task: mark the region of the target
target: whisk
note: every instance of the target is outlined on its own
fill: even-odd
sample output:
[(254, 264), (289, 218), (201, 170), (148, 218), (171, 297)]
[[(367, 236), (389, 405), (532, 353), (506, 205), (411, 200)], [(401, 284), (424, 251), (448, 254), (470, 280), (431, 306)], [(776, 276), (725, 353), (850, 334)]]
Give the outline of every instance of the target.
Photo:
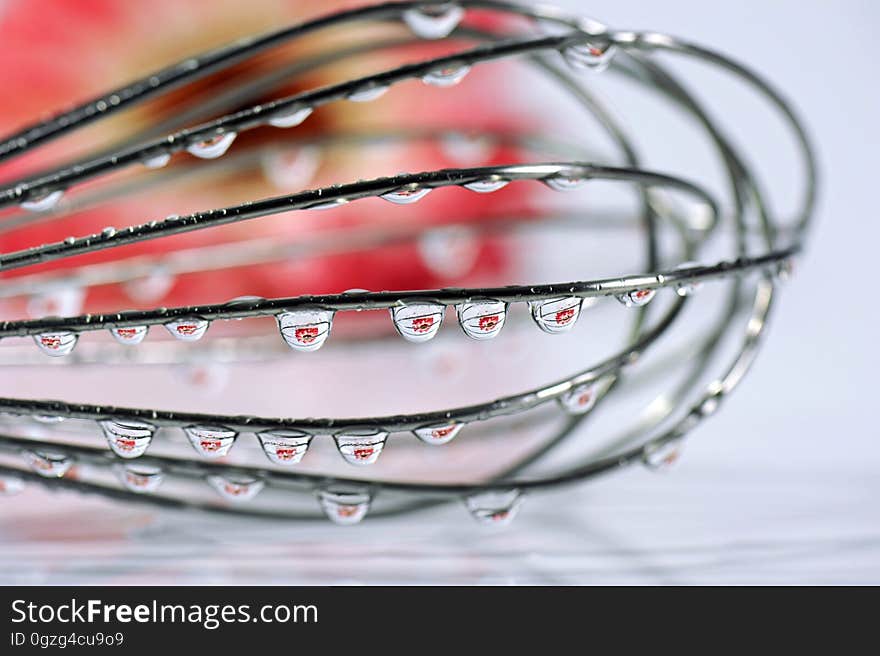
[[(793, 109), (767, 81), (738, 62), (701, 45), (659, 33), (618, 30), (553, 8), (488, 1), (391, 2), (333, 13), (189, 58), (14, 133), (0, 141), (0, 162), (22, 156), (62, 136), (284, 46), (314, 37), (321, 46), (318, 56), (297, 63), (295, 74), (306, 80), (313, 69), (397, 45), (446, 44), (456, 49), (375, 73), (245, 106), (211, 120), (104, 149), (97, 154), (1, 185), (0, 200), (6, 231), (38, 221), (53, 226), (75, 207), (99, 204), (143, 185), (163, 185), (251, 154), (235, 154), (236, 138), (255, 129), (293, 131), (341, 103), (371, 103), (413, 79), (449, 91), (474, 71), (500, 59), (528, 66), (570, 95), (604, 130), (619, 154), (597, 160), (588, 148), (524, 130), (487, 128), (479, 135), (452, 126), (312, 132), (298, 139), (301, 153), (395, 143), (480, 144), (480, 139), (530, 152), (526, 161), (421, 171), (339, 183), (65, 238), (0, 255), (0, 294), (6, 299), (40, 299), (60, 288), (86, 289), (103, 285), (130, 285), (147, 299), (172, 276), (377, 248), (417, 240), (427, 259), (452, 259), (476, 235), (503, 235), (515, 230), (585, 229), (600, 219), (589, 211), (527, 206), (459, 217), (440, 226), (408, 220), (408, 205), (462, 188), (480, 199), (513, 186), (543, 186), (561, 194), (598, 185), (634, 191), (639, 207), (630, 214), (644, 240), (644, 269), (637, 274), (553, 283), (310, 294), (271, 298), (244, 296), (228, 302), (5, 320), (0, 325), (0, 339), (17, 345), (0, 351), (7, 368), (47, 356), (72, 364), (185, 362), (198, 340), (200, 356), (221, 362), (279, 358), (281, 350), (307, 354), (333, 342), (336, 317), (361, 312), (386, 315), (398, 336), (420, 348), (454, 323), (478, 346), (499, 336), (516, 306), (524, 306), (538, 330), (553, 335), (571, 332), (582, 315), (608, 300), (633, 316), (626, 344), (600, 361), (519, 393), (458, 407), (422, 410), (416, 413), (361, 417), (275, 417), (169, 410), (149, 406), (119, 407), (55, 400), (0, 398), (4, 426), (0, 441), (0, 490), (12, 494), (30, 483), (94, 493), (125, 501), (296, 520), (326, 517), (339, 524), (424, 510), (441, 503), (460, 502), (482, 524), (504, 525), (514, 517), (526, 494), (578, 483), (636, 464), (662, 470), (678, 459), (685, 437), (716, 410), (740, 382), (756, 356), (779, 283), (801, 251), (813, 212), (817, 173), (810, 141)], [(658, 59), (663, 54), (709, 64), (739, 78), (785, 121), (802, 159), (803, 187), (794, 216), (780, 221), (746, 159), (693, 93)], [(595, 76), (617, 75), (661, 99), (692, 121), (723, 167), (729, 199), (722, 204), (695, 175), (686, 178), (643, 166), (628, 130), (590, 90)], [(716, 321), (687, 343), (691, 365), (683, 382), (651, 404), (642, 418), (589, 454), (546, 465), (613, 398), (636, 392), (651, 372), (639, 369), (642, 357), (659, 351), (680, 326), (685, 307), (708, 285), (727, 285), (728, 295)], [(351, 226), (293, 244), (255, 239), (30, 273), (31, 268), (138, 243), (284, 214), (290, 222), (317, 209), (327, 214), (377, 198), (388, 202), (390, 220), (379, 225)], [(516, 429), (538, 436), (531, 447), (491, 475), (438, 481), (361, 475), (407, 436), (454, 453), (466, 433), (474, 439), (502, 439)], [(358, 476), (296, 470), (319, 441), (332, 442), (345, 462), (358, 468)], [(212, 324), (270, 317), (279, 335), (211, 335)], [(322, 35), (374, 26), (388, 28), (348, 48)], [(193, 447), (189, 452), (158, 453), (157, 436), (177, 433)], [(242, 440), (259, 446), (263, 463), (238, 457)], [(722, 259), (705, 262), (702, 257), (724, 235)], [(261, 84), (232, 95), (233, 104), (262, 92)], [(169, 164), (184, 157), (192, 161), (177, 175)], [(653, 299), (667, 295), (668, 304), (655, 314)], [(728, 356), (722, 346), (735, 336), (739, 346)], [(165, 329), (176, 341), (152, 339)], [(339, 342), (356, 342), (358, 335), (342, 334)], [(101, 341), (96, 334), (109, 332), (115, 343)], [(673, 351), (667, 369), (683, 357)]]

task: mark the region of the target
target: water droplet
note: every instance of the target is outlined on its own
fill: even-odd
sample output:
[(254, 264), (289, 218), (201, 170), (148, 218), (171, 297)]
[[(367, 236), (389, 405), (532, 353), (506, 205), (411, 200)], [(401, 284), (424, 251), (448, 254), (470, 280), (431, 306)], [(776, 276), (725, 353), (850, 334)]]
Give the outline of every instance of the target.
[(678, 461), (681, 455), (683, 444), (683, 438), (678, 437), (663, 441), (659, 440), (646, 445), (643, 450), (643, 462), (650, 469), (656, 471), (662, 471), (667, 470)]
[(433, 229), (423, 235), (418, 244), (419, 252), (426, 267), (436, 275), (447, 278), (455, 278), (463, 276), (472, 271), (477, 261), (480, 250), (480, 242), (472, 229), (461, 226)]
[(458, 434), (465, 424), (456, 422), (454, 423), (434, 425), (416, 429), (412, 432), (422, 441), (431, 445), (443, 445), (453, 440)]
[(39, 423), (48, 424), (57, 424), (63, 422), (65, 419), (65, 417), (56, 415), (33, 415), (33, 419)]
[(141, 343), (147, 335), (150, 326), (126, 326), (109, 328), (109, 332), (118, 343), (125, 345), (136, 345)]
[(778, 263), (776, 267), (775, 273), (779, 281), (786, 282), (790, 280), (794, 275), (795, 265), (793, 258), (786, 258)]
[(298, 126), (308, 118), (314, 111), (312, 107), (296, 107), (274, 114), (268, 118), (268, 123), (273, 126), (280, 128), (288, 128)]
[(503, 327), (506, 318), (507, 308), (507, 303), (490, 299), (484, 299), (460, 304), (456, 308), (460, 325), (466, 334), (473, 339), (482, 340), (492, 339), (498, 335)]
[(108, 238), (114, 236), (117, 232), (117, 228), (110, 226), (108, 226), (103, 229), (101, 233), (103, 237)]
[(466, 188), (477, 193), (490, 193), (501, 189), (508, 185), (509, 181), (497, 176), (492, 176), (485, 179), (472, 182), (462, 185)]
[(24, 480), (19, 477), (5, 474), (0, 476), (0, 496), (10, 496), (18, 494), (23, 491), (25, 485)]
[(305, 209), (312, 210), (326, 210), (336, 208), (349, 203), (350, 201), (345, 198), (337, 198), (326, 201), (320, 201), (312, 205), (307, 206)]
[(415, 35), (421, 38), (433, 40), (443, 38), (452, 33), (461, 21), (464, 15), (464, 9), (454, 4), (446, 4), (442, 5), (428, 5), (407, 10), (403, 14), (402, 18)]
[(210, 458), (219, 458), (227, 455), (237, 436), (236, 432), (228, 428), (215, 426), (190, 426), (183, 429), (195, 450), (202, 456)]
[(594, 407), (598, 397), (597, 388), (595, 383), (590, 382), (575, 387), (558, 398), (559, 405), (568, 413), (574, 415), (584, 414)]
[(54, 289), (35, 295), (28, 299), (27, 306), (27, 312), (30, 317), (37, 318), (48, 316), (73, 316), (79, 314), (82, 310), (86, 294), (85, 289), (79, 286), (67, 286), (60, 288)]
[(192, 144), (187, 147), (187, 151), (191, 154), (199, 158), (206, 159), (212, 159), (217, 158), (225, 154), (237, 136), (235, 132), (227, 132), (229, 133), (220, 134), (210, 139)]
[(389, 85), (371, 84), (358, 90), (351, 92), (347, 97), (348, 100), (355, 102), (368, 102), (377, 99), (382, 96), (388, 91)]
[(647, 305), (652, 300), (656, 293), (656, 290), (652, 289), (641, 289), (622, 294), (616, 296), (617, 300), (627, 307), (639, 307)]
[(127, 281), (124, 285), (125, 291), (132, 300), (147, 303), (158, 302), (168, 294), (174, 285), (176, 280), (173, 274), (164, 267), (160, 266), (151, 271), (147, 276)]
[(599, 45), (587, 43), (583, 43), (570, 46), (564, 49), (562, 54), (571, 67), (577, 69), (587, 69), (596, 72), (601, 72), (607, 68), (616, 52), (616, 47), (612, 44)]
[(210, 322), (204, 319), (197, 317), (189, 317), (175, 320), (164, 324), (165, 328), (176, 338), (183, 341), (191, 342), (199, 340), (203, 337), (209, 326)]
[(39, 451), (26, 451), (24, 454), (25, 460), (32, 470), (41, 476), (48, 478), (61, 478), (66, 474), (73, 464), (73, 460), (64, 454), (58, 453)]
[(56, 190), (45, 194), (22, 202), (21, 207), (25, 210), (32, 212), (44, 212), (53, 209), (59, 202), (62, 198), (64, 194), (64, 190)]
[(151, 443), (156, 427), (151, 424), (135, 420), (106, 420), (99, 423), (111, 449), (118, 456), (129, 459), (139, 457), (144, 453)]
[(417, 202), (431, 192), (431, 188), (420, 187), (414, 184), (389, 192), (380, 196), (383, 199), (396, 204), (411, 204)]
[[(678, 295), (682, 297), (690, 296), (700, 289), (701, 283), (700, 281), (692, 281), (688, 282), (683, 282), (676, 284), (675, 290)], [(676, 267), (676, 271), (692, 268), (701, 266), (700, 264), (695, 262), (687, 262)]]
[(361, 431), (348, 431), (333, 436), (339, 451), (347, 463), (360, 466), (374, 464), (384, 448), (388, 433), (375, 429), (365, 429)]
[(158, 467), (136, 463), (120, 464), (113, 467), (121, 484), (127, 489), (133, 492), (140, 493), (150, 493), (156, 491), (162, 482), (164, 477), (161, 469)]
[(444, 67), (430, 71), (422, 77), (423, 83), (438, 87), (450, 87), (456, 85), (463, 80), (470, 70), (470, 66), (462, 64), (451, 64)]
[(516, 515), (523, 500), (521, 492), (517, 489), (509, 490), (491, 490), (470, 495), (466, 499), (466, 505), (472, 517), (482, 524), (500, 526), (507, 526)]
[(258, 433), (257, 436), (267, 457), (275, 464), (284, 465), (292, 465), (300, 462), (310, 446), (313, 436), (302, 431), (294, 430), (273, 430)]
[(210, 484), (224, 499), (234, 502), (243, 502), (251, 500), (262, 490), (265, 484), (262, 480), (252, 477), (244, 477), (212, 475), (207, 479)]
[(265, 176), (276, 188), (287, 190), (305, 188), (313, 179), (320, 165), (320, 151), (313, 147), (304, 147), (296, 149), (274, 150), (267, 153), (261, 160), (262, 169)]
[(344, 525), (352, 525), (361, 521), (368, 512), (371, 500), (370, 496), (367, 492), (327, 489), (319, 490), (317, 495), (322, 508), (330, 520), (337, 524)]
[(143, 160), (143, 164), (146, 168), (153, 169), (159, 169), (165, 167), (170, 161), (171, 157), (171, 153), (161, 153)]
[(56, 332), (39, 334), (33, 337), (35, 342), (42, 352), (53, 357), (59, 357), (67, 355), (73, 351), (78, 339), (78, 334), (64, 331), (62, 332)]
[(573, 172), (565, 173), (561, 172), (554, 175), (543, 180), (544, 183), (553, 190), (565, 192), (577, 189), (584, 185), (588, 181), (586, 177), (578, 173)]
[(578, 320), (582, 307), (583, 299), (576, 297), (566, 297), (530, 302), (531, 315), (534, 321), (542, 331), (551, 334), (557, 334), (570, 331)]
[(414, 302), (395, 307), (390, 310), (395, 327), (402, 337), (411, 342), (424, 342), (433, 338), (438, 332), (447, 308), (439, 304)]
[(282, 337), (292, 349), (305, 352), (316, 351), (322, 346), (329, 336), (334, 315), (334, 311), (326, 310), (297, 310), (280, 314), (276, 317)]

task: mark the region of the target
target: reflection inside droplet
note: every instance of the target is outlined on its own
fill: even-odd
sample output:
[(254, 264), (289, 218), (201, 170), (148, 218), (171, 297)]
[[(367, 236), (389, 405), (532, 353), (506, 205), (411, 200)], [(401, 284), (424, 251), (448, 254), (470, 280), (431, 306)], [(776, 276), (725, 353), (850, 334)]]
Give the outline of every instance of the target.
[(509, 490), (490, 490), (473, 494), (466, 498), (466, 505), (472, 517), (482, 524), (498, 526), (507, 526), (517, 514), (524, 498), (518, 489)]
[(184, 431), (194, 449), (201, 455), (208, 458), (218, 458), (227, 455), (237, 436), (236, 432), (228, 428), (216, 426), (188, 426)]
[(115, 454), (123, 458), (135, 458), (142, 455), (151, 443), (156, 427), (148, 423), (135, 420), (107, 420), (99, 423), (111, 449)]
[(75, 333), (63, 331), (47, 333), (32, 336), (35, 342), (41, 351), (47, 355), (54, 357), (59, 357), (67, 355), (73, 351), (79, 336)]
[(543, 331), (550, 334), (557, 334), (569, 331), (573, 328), (579, 317), (584, 299), (576, 297), (567, 297), (530, 302), (531, 315), (537, 326)]
[(248, 476), (215, 475), (207, 477), (208, 482), (224, 499), (234, 502), (244, 502), (252, 500), (263, 488), (265, 484), (262, 480)]
[(459, 323), (466, 335), (477, 340), (487, 340), (496, 337), (502, 329), (506, 319), (507, 303), (490, 299), (485, 299), (476, 301), (466, 302), (456, 306)]
[(408, 341), (417, 343), (427, 341), (433, 338), (438, 332), (446, 310), (442, 305), (430, 303), (408, 303), (401, 306), (396, 306), (390, 310), (395, 327), (401, 336)]
[(583, 414), (593, 408), (598, 397), (596, 384), (593, 382), (578, 385), (558, 398), (558, 402), (563, 409), (570, 414), (576, 415)]
[(191, 342), (200, 340), (203, 337), (209, 326), (209, 321), (198, 317), (187, 317), (168, 322), (164, 326), (172, 336), (182, 341)]
[(298, 310), (281, 313), (276, 318), (282, 337), (289, 346), (296, 351), (309, 352), (318, 350), (328, 338), (332, 325), (334, 311), (328, 310), (312, 309), (314, 310)]
[(334, 436), (337, 447), (344, 460), (350, 464), (361, 466), (374, 464), (384, 448), (388, 433), (375, 429), (365, 429), (361, 431), (347, 431)]
[(187, 147), (187, 151), (191, 154), (199, 158), (206, 159), (212, 159), (217, 158), (225, 154), (237, 136), (233, 131), (228, 133), (220, 134), (210, 139), (192, 144)]
[(259, 432), (257, 436), (266, 455), (273, 463), (281, 465), (293, 465), (300, 462), (310, 446), (313, 436), (302, 431), (294, 430), (277, 430)]
[(442, 445), (451, 441), (456, 437), (463, 427), (463, 423), (456, 422), (452, 423), (434, 425), (416, 429), (413, 432), (420, 440), (428, 444), (435, 445)]
[(339, 525), (352, 525), (361, 521), (367, 513), (372, 499), (368, 493), (360, 491), (348, 491), (328, 489), (318, 491), (318, 498), (322, 508), (329, 519)]

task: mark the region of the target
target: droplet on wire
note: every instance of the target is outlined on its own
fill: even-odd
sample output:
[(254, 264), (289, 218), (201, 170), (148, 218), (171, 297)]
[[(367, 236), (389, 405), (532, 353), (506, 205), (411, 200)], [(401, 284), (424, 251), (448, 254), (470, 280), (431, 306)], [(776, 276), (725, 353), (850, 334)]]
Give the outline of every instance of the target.
[(616, 297), (618, 301), (627, 307), (641, 307), (647, 305), (654, 297), (657, 291), (653, 289), (641, 289), (617, 295)]
[(503, 188), (509, 184), (509, 180), (504, 179), (499, 176), (491, 176), (491, 177), (464, 184), (464, 187), (472, 191), (479, 193), (491, 193)]
[(523, 499), (521, 492), (517, 489), (508, 490), (489, 490), (472, 494), (466, 498), (466, 505), (472, 517), (481, 524), (499, 526), (506, 526), (512, 521), (521, 506)]
[(288, 128), (297, 126), (304, 122), (314, 111), (312, 107), (295, 107), (293, 108), (279, 112), (269, 117), (268, 122), (272, 126), (280, 128)]
[(64, 195), (64, 190), (56, 190), (37, 197), (21, 202), (22, 209), (32, 212), (44, 212), (53, 209), (60, 201)]
[(133, 492), (140, 493), (148, 493), (156, 491), (162, 482), (164, 477), (161, 468), (154, 466), (137, 463), (128, 463), (124, 465), (116, 465), (115, 470), (118, 478), (121, 484), (127, 489)]
[(455, 65), (451, 64), (441, 68), (432, 70), (425, 74), (422, 78), (423, 83), (432, 86), (441, 87), (449, 87), (454, 86), (461, 82), (470, 70), (470, 66), (462, 64)]
[(73, 464), (73, 460), (64, 454), (52, 452), (40, 451), (26, 451), (24, 455), (26, 461), (32, 470), (41, 476), (48, 478), (61, 478), (67, 473)]
[(590, 382), (575, 387), (558, 398), (559, 405), (568, 413), (574, 415), (584, 414), (593, 408), (598, 397), (598, 391), (595, 382)]
[(381, 195), (383, 199), (396, 204), (412, 204), (420, 200), (430, 193), (432, 189), (425, 187), (420, 187), (417, 185), (409, 185)]
[(477, 340), (487, 340), (496, 337), (500, 332), (506, 320), (507, 303), (490, 299), (485, 299), (474, 301), (466, 302), (456, 306), (460, 325), (466, 335)]
[(67, 355), (71, 353), (76, 345), (78, 338), (78, 334), (71, 332), (61, 331), (34, 335), (33, 338), (39, 349), (47, 355), (54, 357), (59, 357)]
[(389, 89), (389, 85), (373, 84), (369, 84), (350, 93), (347, 97), (348, 101), (359, 102), (367, 102), (375, 100), (384, 95)]
[(600, 72), (604, 70), (608, 67), (616, 52), (617, 48), (612, 43), (602, 45), (587, 43), (581, 43), (566, 47), (562, 53), (565, 59), (572, 68), (591, 70), (595, 72)]
[(578, 320), (583, 304), (583, 299), (576, 297), (566, 297), (530, 302), (531, 315), (537, 326), (543, 331), (550, 334), (557, 334), (570, 331)]
[(235, 132), (227, 132), (206, 140), (192, 144), (187, 147), (187, 151), (196, 157), (203, 159), (213, 159), (218, 158), (225, 154), (237, 136)]
[(683, 447), (683, 437), (676, 437), (665, 440), (657, 440), (645, 446), (643, 450), (643, 462), (650, 469), (656, 471), (664, 471), (669, 469), (680, 460)]
[(442, 305), (431, 303), (421, 303), (416, 302), (390, 308), (390, 311), (395, 327), (401, 336), (408, 341), (417, 343), (427, 341), (433, 338), (438, 332), (445, 314), (446, 308)]
[(246, 476), (213, 475), (208, 477), (208, 482), (224, 499), (234, 502), (244, 502), (252, 500), (265, 486), (265, 482), (257, 478)]
[(147, 158), (143, 160), (143, 165), (149, 169), (160, 169), (166, 166), (170, 161), (171, 157), (171, 153), (161, 153)]
[(328, 518), (336, 524), (345, 525), (351, 525), (359, 523), (365, 516), (370, 508), (371, 496), (365, 492), (326, 489), (318, 491), (318, 498), (321, 506)]
[(124, 345), (136, 345), (142, 343), (148, 332), (149, 326), (144, 325), (140, 326), (129, 326), (113, 327), (108, 330), (111, 334), (117, 343)]
[(170, 334), (181, 341), (192, 342), (200, 340), (204, 335), (208, 328), (210, 322), (199, 317), (187, 317), (168, 322), (164, 325)]
[(441, 445), (446, 444), (453, 440), (463, 428), (464, 424), (459, 422), (434, 425), (416, 429), (413, 432), (419, 439), (427, 444), (434, 445)]
[(208, 458), (219, 458), (227, 455), (237, 436), (236, 432), (228, 428), (216, 426), (188, 426), (184, 431), (194, 449), (201, 455)]
[(463, 8), (453, 3), (438, 5), (426, 5), (406, 10), (403, 14), (403, 20), (416, 36), (431, 40), (443, 38), (452, 33), (460, 23), (465, 13)]
[(281, 335), (290, 348), (303, 352), (309, 352), (318, 350), (328, 338), (332, 327), (334, 312), (330, 310), (319, 310), (298, 310), (281, 313), (276, 317)]
[(375, 429), (365, 429), (361, 431), (354, 431), (341, 433), (334, 436), (335, 441), (340, 454), (349, 464), (362, 466), (374, 464), (383, 450), (389, 433)]
[(273, 463), (281, 465), (293, 465), (299, 463), (306, 453), (314, 436), (299, 430), (279, 430), (261, 431), (257, 436), (266, 455)]
[(107, 420), (99, 423), (112, 452), (123, 458), (136, 458), (142, 455), (151, 443), (156, 427), (151, 424), (135, 420)]

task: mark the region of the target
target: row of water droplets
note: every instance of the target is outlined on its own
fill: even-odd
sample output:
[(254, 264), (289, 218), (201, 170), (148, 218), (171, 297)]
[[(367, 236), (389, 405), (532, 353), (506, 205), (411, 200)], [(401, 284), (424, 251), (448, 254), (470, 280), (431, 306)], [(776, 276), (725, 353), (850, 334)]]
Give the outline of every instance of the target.
[[(465, 10), (457, 5), (451, 3), (442, 5), (430, 5), (404, 11), (402, 19), (417, 36), (431, 40), (444, 38), (453, 32), (465, 15)], [(596, 44), (585, 42), (566, 46), (562, 51), (565, 60), (574, 68), (601, 71), (608, 66), (616, 49), (612, 44)], [(235, 131), (220, 128), (213, 137), (188, 144), (184, 150), (201, 159), (216, 159), (225, 154), (238, 135)], [(429, 71), (420, 78), (425, 84), (438, 87), (451, 87), (462, 81), (472, 68), (465, 62), (451, 62)], [(314, 111), (314, 107), (307, 105), (296, 105), (270, 115), (266, 120), (266, 124), (279, 128), (291, 128), (302, 124)], [(19, 204), (23, 209), (33, 212), (49, 212), (63, 199), (65, 189), (54, 189), (36, 196), (30, 196)], [(372, 82), (347, 94), (345, 99), (355, 102), (368, 102), (376, 99), (388, 92), (389, 85)], [(148, 154), (142, 161), (143, 165), (151, 169), (163, 168), (171, 161), (172, 153), (159, 148), (155, 153)], [(489, 192), (505, 186), (506, 181), (479, 181), (466, 186), (477, 191)], [(342, 203), (336, 200), (327, 207), (332, 207)], [(557, 181), (562, 188), (567, 184), (563, 181)]]
[[(148, 422), (134, 419), (107, 419), (98, 422), (111, 450), (122, 459), (133, 459), (142, 456), (151, 444), (158, 427)], [(348, 464), (360, 466), (375, 464), (385, 447), (390, 432), (376, 428), (348, 429), (331, 435), (340, 454)], [(287, 466), (298, 464), (306, 454), (316, 434), (296, 429), (269, 429), (255, 434), (267, 458), (274, 464)], [(227, 456), (239, 435), (237, 431), (224, 426), (193, 425), (182, 428), (195, 452), (206, 458), (221, 458)], [(575, 385), (556, 398), (561, 408), (571, 415), (584, 414), (593, 408), (599, 395), (601, 379)], [(448, 420), (413, 429), (412, 433), (424, 443), (435, 446), (447, 444), (455, 439), (467, 422)], [(34, 419), (43, 423), (56, 423), (64, 420), (63, 416), (35, 415)]]
[[(472, 517), (482, 524), (500, 526), (508, 525), (516, 515), (524, 499), (522, 491), (517, 488), (480, 490), (466, 496), (465, 504)], [(336, 486), (328, 486), (317, 491), (317, 498), (325, 514), (335, 523), (343, 525), (357, 524), (366, 516), (372, 501), (372, 495), (368, 489)], [(207, 483), (224, 499), (234, 503), (251, 501), (265, 488), (265, 481), (257, 476), (238, 473), (234, 474), (215, 474), (206, 476)], [(125, 463), (113, 466), (118, 478), (125, 488), (136, 493), (156, 493), (164, 479), (162, 467), (141, 463)], [(649, 443), (642, 449), (642, 462), (653, 471), (666, 471), (680, 459), (683, 437)], [(73, 465), (73, 459), (65, 454), (46, 451), (24, 451), (24, 458), (31, 469), (45, 478), (62, 478)], [(12, 495), (21, 492), (25, 486), (24, 480), (14, 475), (1, 475), (0, 480), (0, 495)]]
[[(319, 350), (329, 337), (336, 311), (319, 308), (305, 308), (281, 313), (275, 316), (282, 339), (294, 351), (309, 352)], [(389, 310), (396, 330), (405, 340), (416, 343), (429, 341), (437, 335), (446, 313), (446, 306), (435, 302), (414, 300), (400, 303)], [(509, 309), (509, 303), (491, 298), (481, 298), (459, 303), (455, 307), (459, 325), (467, 336), (476, 340), (489, 340), (499, 335), (505, 323)], [(529, 302), (530, 314), (536, 325), (547, 334), (559, 334), (571, 331), (580, 316), (585, 303), (584, 297), (568, 296)], [(77, 344), (79, 333), (72, 331), (51, 331), (34, 335), (33, 339), (41, 351), (49, 356), (58, 357), (70, 354)], [(197, 316), (174, 318), (162, 325), (177, 340), (192, 342), (200, 340), (208, 330), (211, 321)], [(113, 326), (107, 329), (117, 342), (124, 345), (138, 345), (145, 339), (149, 330), (149, 325)], [(614, 296), (627, 307), (643, 307), (655, 297), (657, 289), (640, 289)], [(698, 285), (694, 281), (676, 285), (676, 292), (683, 296), (692, 294)], [(693, 267), (693, 263), (687, 263), (680, 268)], [(241, 300), (255, 300), (249, 297)]]

